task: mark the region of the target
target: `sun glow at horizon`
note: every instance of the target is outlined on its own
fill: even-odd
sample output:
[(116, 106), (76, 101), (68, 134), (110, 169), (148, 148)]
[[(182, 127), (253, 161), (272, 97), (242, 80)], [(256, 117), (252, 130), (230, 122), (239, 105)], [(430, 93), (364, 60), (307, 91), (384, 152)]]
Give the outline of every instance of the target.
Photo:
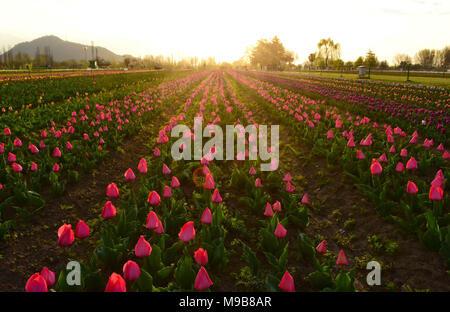
[(105, 47), (118, 54), (131, 54), (135, 56), (156, 55), (163, 54), (178, 59), (184, 56), (215, 57), (217, 62), (231, 62), (244, 56), (246, 48), (257, 43), (258, 39), (278, 36), (288, 50), (294, 51), (299, 57), (297, 63), (303, 63), (309, 54), (316, 51), (319, 39), (330, 37), (341, 44), (341, 57), (344, 61), (353, 60), (371, 50), (375, 52), (379, 59), (391, 62), (395, 53), (406, 53), (412, 56), (422, 48), (439, 49), (450, 43), (450, 38), (443, 38), (446, 34), (440, 30), (450, 29), (450, 3), (435, 1), (430, 2), (412, 0), (367, 2), (351, 0), (343, 2), (325, 1), (319, 5), (304, 1), (230, 1), (226, 3), (211, 1), (142, 1), (130, 0), (125, 3), (116, 1), (98, 1), (48, 0), (44, 1), (23, 1), (19, 3), (7, 3), (11, 13), (0, 19), (0, 46), (31, 40), (41, 36), (53, 34), (65, 40), (88, 44), (92, 41), (97, 45)]

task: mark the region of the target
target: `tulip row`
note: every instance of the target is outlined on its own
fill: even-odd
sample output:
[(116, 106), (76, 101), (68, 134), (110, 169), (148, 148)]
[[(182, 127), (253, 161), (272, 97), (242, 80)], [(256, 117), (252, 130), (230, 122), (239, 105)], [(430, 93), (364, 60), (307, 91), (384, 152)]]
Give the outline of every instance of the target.
[[(298, 92), (283, 88), (233, 72), (228, 72), (237, 80), (253, 89), (265, 99), (270, 112), (281, 114), (279, 120), (298, 131), (299, 135), (312, 144), (314, 154), (326, 157), (330, 166), (339, 164), (354, 182), (375, 204), (380, 214), (397, 223), (418, 237), (426, 248), (437, 251), (448, 261), (450, 244), (449, 201), (448, 196), (445, 192), (445, 178), (449, 173), (448, 161), (450, 156), (441, 143), (433, 152), (433, 139), (425, 139), (423, 145), (416, 144), (420, 135), (416, 131), (409, 137), (401, 128), (388, 125), (381, 127), (367, 117), (354, 116), (347, 112), (341, 111), (335, 106), (329, 106), (323, 101), (317, 101), (304, 97)], [(358, 137), (361, 138), (358, 149), (355, 143)]]
[[(315, 97), (324, 98), (333, 101), (338, 105), (357, 114), (367, 114), (375, 119), (386, 120), (391, 123), (395, 123), (409, 130), (421, 125), (422, 131), (427, 135), (444, 141), (448, 145), (448, 138), (444, 135), (447, 124), (450, 123), (450, 117), (448, 109), (448, 103), (436, 105), (432, 105), (432, 107), (422, 106), (421, 102), (414, 104), (410, 102), (397, 102), (393, 101), (389, 98), (385, 98), (385, 95), (389, 94), (388, 90), (377, 90), (375, 95), (372, 97), (365, 92), (367, 88), (362, 87), (359, 91), (354, 91), (349, 88), (336, 86), (335, 84), (328, 85), (321, 80), (313, 83), (308, 80), (301, 80), (279, 75), (275, 76), (267, 74), (253, 73), (252, 76), (277, 84), (305, 92)], [(434, 92), (433, 98), (437, 98), (447, 103), (448, 91)], [(345, 81), (343, 84), (352, 82)]]
[(155, 114), (154, 109), (181, 93), (202, 78), (206, 73), (197, 73), (177, 80), (161, 83), (158, 87), (149, 88), (138, 94), (134, 91), (120, 100), (110, 101), (108, 105), (102, 105), (96, 104), (93, 109), (88, 101), (84, 102), (84, 107), (66, 117), (66, 123), (58, 126), (54, 121), (50, 122), (50, 128), (42, 130), (40, 134), (40, 143), (35, 145), (31, 140), (26, 151), (20, 138), (12, 139), (14, 131), (6, 127), (3, 134), (5, 142), (0, 143), (0, 170), (7, 173), (0, 178), (0, 197), (3, 201), (0, 207), (0, 222), (4, 211), (11, 206), (18, 206), (20, 215), (31, 216), (43, 207), (44, 202), (39, 193), (44, 182), (49, 182), (54, 195), (60, 195), (64, 192), (67, 181), (77, 183), (79, 175), (78, 168), (89, 171), (107, 155), (106, 147), (114, 148), (118, 146), (124, 137), (138, 131), (144, 122), (148, 121)]
[[(140, 182), (136, 185), (137, 176), (130, 167), (123, 176), (132, 186), (120, 190), (113, 182), (108, 187), (106, 193), (109, 199), (104, 205), (101, 216), (104, 220), (100, 230), (101, 240), (88, 264), (82, 264), (82, 276), (81, 285), (74, 288), (66, 283), (68, 271), (63, 268), (56, 283), (55, 273), (48, 274), (48, 268), (29, 277), (26, 287), (26, 291), (45, 291), (52, 287), (62, 291), (87, 290), (124, 291), (151, 291), (200, 290), (210, 289), (219, 278), (213, 273), (227, 264), (225, 242), (227, 230), (233, 223), (228, 206), (219, 193), (220, 182), (214, 180), (221, 168), (209, 157), (203, 157), (201, 161), (172, 161), (169, 155), (169, 132), (180, 121), (190, 120), (192, 116), (209, 117), (211, 123), (229, 122), (241, 118), (252, 120), (252, 114), (243, 104), (238, 102), (232, 92), (230, 82), (217, 72), (208, 76), (193, 92), (179, 112), (158, 134), (152, 159), (140, 159), (138, 167)], [(295, 291), (294, 280), (286, 269), (288, 246), (285, 242), (287, 218), (279, 222), (277, 214), (281, 214), (281, 202), (276, 202), (273, 206), (262, 201), (257, 213), (263, 218), (271, 218), (263, 227), (271, 235), (262, 235), (261, 244), (266, 250), (267, 260), (274, 266), (273, 275), (269, 274), (265, 279), (268, 290)], [(301, 217), (305, 218), (306, 205), (310, 204), (307, 194), (303, 195), (301, 202), (304, 208), (300, 215), (295, 208), (298, 200), (287, 174), (286, 178), (287, 190), (283, 212), (292, 220), (302, 223)], [(80, 221), (73, 232), (70, 225), (63, 225), (58, 232), (58, 244), (65, 248), (72, 245), (76, 238), (83, 239), (92, 234), (84, 221)], [(258, 177), (248, 193), (249, 198), (268, 197), (261, 194), (262, 179)], [(326, 285), (336, 290), (353, 290), (343, 286), (342, 276)], [(194, 183), (196, 187), (192, 195), (187, 195), (180, 189), (183, 183)], [(348, 265), (345, 255), (342, 251), (337, 260), (338, 265)], [(244, 180), (248, 182), (256, 172), (253, 166)], [(185, 178), (179, 180), (174, 174), (177, 169), (179, 177), (190, 176), (193, 170), (193, 181)], [(316, 268), (322, 272), (329, 272), (319, 260)], [(317, 253), (324, 253), (326, 249), (324, 241), (317, 249)], [(234, 181), (237, 173), (236, 168), (231, 175)], [(273, 258), (281, 252), (281, 260)], [(210, 154), (214, 155), (215, 149), (211, 147)], [(119, 198), (127, 199), (118, 203)], [(193, 202), (189, 207), (185, 202)], [(248, 254), (253, 252), (247, 247)]]

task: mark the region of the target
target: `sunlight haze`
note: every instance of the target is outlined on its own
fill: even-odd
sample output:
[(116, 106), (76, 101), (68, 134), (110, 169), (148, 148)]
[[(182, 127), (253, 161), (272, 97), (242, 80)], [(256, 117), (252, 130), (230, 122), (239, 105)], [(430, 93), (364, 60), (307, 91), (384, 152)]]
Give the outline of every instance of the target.
[(380, 59), (390, 62), (396, 53), (405, 53), (412, 56), (422, 48), (442, 49), (450, 38), (450, 1), (419, 1), (411, 0), (389, 1), (279, 1), (275, 2), (261, 1), (134, 1), (74, 1), (70, 0), (56, 1), (26, 1), (8, 2), (8, 13), (4, 12), (0, 21), (0, 48), (14, 45), (22, 41), (29, 41), (45, 35), (55, 35), (64, 40), (90, 45), (91, 41), (96, 45), (105, 47), (118, 54), (130, 54), (138, 56), (165, 54), (176, 58), (186, 56), (215, 57), (217, 61), (233, 61), (243, 56), (247, 47), (255, 44), (258, 39), (278, 36), (288, 49), (298, 54), (297, 64), (304, 62), (309, 54), (315, 51), (319, 40), (330, 37), (341, 44), (341, 58), (345, 61), (354, 59), (372, 49)]

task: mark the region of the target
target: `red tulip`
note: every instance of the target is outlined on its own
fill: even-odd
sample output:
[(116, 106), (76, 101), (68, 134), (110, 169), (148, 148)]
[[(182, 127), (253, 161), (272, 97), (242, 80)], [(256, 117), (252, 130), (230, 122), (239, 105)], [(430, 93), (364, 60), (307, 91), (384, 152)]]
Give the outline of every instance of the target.
[(343, 250), (341, 250), (339, 254), (337, 259), (336, 264), (344, 266), (348, 265), (348, 261), (345, 254)]
[(157, 221), (159, 220), (157, 215), (154, 211), (150, 211), (147, 218), (146, 227), (150, 229), (155, 229), (157, 226)]
[(150, 255), (152, 251), (152, 248), (149, 242), (145, 240), (144, 236), (142, 235), (141, 235), (136, 245), (135, 246), (135, 255), (138, 257), (146, 257)]
[[(282, 208), (281, 203), (278, 201), (276, 201), (273, 205), (272, 207), (274, 211), (281, 212)], [(267, 207), (267, 204), (266, 205)]]
[(178, 179), (176, 179), (178, 178), (174, 176), (172, 177), (171, 186), (172, 188), (176, 188), (180, 186), (180, 183)]
[(443, 154), (443, 158), (446, 160), (450, 159), (450, 153), (446, 150)]
[(326, 242), (324, 239), (316, 248), (316, 250), (319, 254), (323, 254), (327, 251)]
[(60, 166), (56, 163), (55, 163), (52, 169), (53, 172), (58, 172), (60, 170)]
[(170, 187), (166, 185), (164, 188), (163, 193), (163, 197), (168, 198), (169, 198), (173, 195), (172, 194)]
[(30, 152), (33, 154), (37, 154), (39, 151), (39, 149), (34, 145), (30, 143), (29, 148)]
[(212, 221), (212, 216), (211, 211), (207, 206), (204, 211), (201, 218), (201, 222), (205, 224), (210, 224)]
[(68, 150), (72, 150), (73, 146), (72, 145), (68, 140), (66, 143), (66, 149)]
[(12, 166), (13, 171), (16, 172), (22, 172), (23, 169), (21, 165), (16, 163), (13, 163)]
[(388, 161), (387, 157), (385, 153), (383, 153), (379, 158), (379, 162), (388, 162)]
[(118, 198), (119, 196), (119, 190), (116, 184), (114, 183), (112, 183), (107, 186), (107, 196), (111, 198)]
[(431, 183), (432, 186), (439, 187), (443, 189), (443, 178), (439, 177), (441, 176), (436, 176)]
[(123, 266), (123, 275), (126, 281), (130, 281), (131, 282), (135, 281), (139, 278), (140, 274), (140, 270), (139, 266), (136, 262), (129, 260)]
[(327, 133), (327, 139), (331, 139), (334, 138), (334, 134), (332, 130), (329, 130)]
[(407, 186), (407, 192), (410, 194), (416, 194), (418, 191), (418, 189), (415, 183), (410, 181), (408, 181)]
[(150, 205), (155, 206), (160, 204), (161, 203), (161, 199), (159, 195), (156, 191), (151, 191), (149, 195), (148, 200), (147, 200)]
[(270, 203), (269, 204), (267, 201), (265, 210), (264, 215), (268, 217), (272, 217), (274, 214), (274, 212)]
[(279, 223), (278, 223), (274, 233), (278, 238), (284, 238), (286, 236), (287, 232), (287, 230)]
[(213, 177), (210, 173), (207, 173), (205, 179), (204, 188), (207, 189), (211, 190), (215, 188), (215, 185)]
[(212, 202), (217, 203), (218, 203), (222, 202), (222, 198), (218, 190), (216, 189), (213, 194), (212, 197)]
[(125, 173), (124, 176), (127, 181), (130, 181), (135, 180), (136, 177), (134, 173), (130, 167)]
[(398, 172), (402, 172), (404, 171), (404, 167), (403, 163), (399, 162), (397, 165), (395, 170)]
[(359, 150), (357, 150), (357, 159), (361, 160), (366, 158), (365, 157), (365, 156), (363, 152)]
[(101, 216), (103, 217), (101, 218), (107, 219), (111, 218), (115, 216), (117, 211), (115, 206), (113, 205), (111, 201), (107, 201), (109, 202), (106, 202), (103, 208)]
[(64, 247), (68, 246), (72, 244), (74, 240), (74, 233), (71, 227), (71, 225), (63, 224), (58, 230), (58, 245)]
[(16, 138), (13, 143), (14, 146), (17, 147), (21, 147), (22, 145), (22, 141), (18, 138)]
[(106, 292), (126, 292), (126, 283), (124, 279), (120, 275), (116, 273), (112, 273), (110, 277), (109, 278), (105, 291)]
[(389, 152), (393, 154), (396, 153), (396, 150), (394, 145), (392, 145), (389, 151)]
[(254, 166), (252, 166), (249, 171), (250, 176), (251, 175), (255, 175), (256, 174), (256, 170), (255, 170)]
[(158, 219), (157, 222), (155, 229), (154, 227), (154, 232), (158, 234), (163, 234), (164, 232), (164, 230), (161, 220)]
[(307, 193), (305, 193), (302, 198), (301, 203), (304, 204), (309, 205), (311, 204)]
[(15, 162), (16, 160), (16, 155), (10, 152), (8, 155), (8, 162)]
[(25, 287), (26, 292), (47, 292), (47, 283), (45, 279), (38, 273), (34, 273), (28, 280)]
[(168, 175), (171, 174), (171, 170), (169, 168), (166, 164), (163, 164), (163, 169), (162, 171), (164, 175)]
[(147, 168), (147, 162), (145, 158), (141, 158), (141, 160), (140, 160), (138, 165), (138, 169), (141, 174), (143, 174), (147, 173), (148, 169)]
[(355, 147), (354, 138), (352, 137), (348, 140), (347, 147), (351, 148)]
[(188, 221), (190, 222), (185, 223), (182, 228), (178, 235), (183, 242), (188, 242), (193, 239), (195, 238), (195, 233), (194, 222), (192, 221)]
[(262, 188), (261, 178), (260, 180), (260, 178), (256, 178), (255, 181), (255, 187), (258, 188)]
[(283, 177), (282, 181), (287, 182), (291, 182), (292, 180), (292, 178), (289, 172), (284, 176), (284, 179)]
[(406, 168), (409, 170), (414, 170), (418, 169), (417, 161), (416, 161), (414, 157), (411, 157), (408, 161), (406, 165)]
[(286, 191), (290, 193), (294, 192), (295, 188), (290, 182), (291, 181), (288, 181), (286, 187)]
[(47, 288), (49, 288), (54, 285), (55, 281), (55, 272), (54, 272), (50, 270), (46, 267), (44, 267), (41, 272), (40, 274), (44, 279), (46, 282)]
[(207, 272), (203, 266), (199, 269), (199, 270), (195, 280), (195, 282), (194, 286), (196, 290), (200, 290), (201, 291), (206, 289), (213, 285), (213, 284)]
[(83, 239), (88, 237), (90, 233), (90, 229), (88, 225), (82, 220), (80, 220), (76, 226), (75, 235), (78, 238)]
[(57, 158), (61, 157), (61, 152), (58, 147), (55, 147), (55, 148), (52, 154), (52, 157), (56, 157)]
[(407, 150), (405, 149), (401, 149), (400, 156), (406, 158), (407, 156)]
[(429, 198), (432, 200), (437, 201), (439, 201), (443, 199), (443, 189), (439, 187), (431, 186), (429, 194)]
[(201, 266), (205, 266), (208, 262), (208, 256), (207, 251), (202, 248), (199, 248), (194, 254), (194, 258), (197, 264)]
[(375, 159), (372, 159), (372, 163), (370, 168), (371, 170), (372, 175), (378, 175), (382, 173), (382, 167), (379, 162)]
[(10, 136), (11, 134), (11, 130), (9, 128), (5, 128), (4, 131), (4, 135), (6, 136)]
[(155, 147), (154, 151), (153, 155), (154, 153), (154, 156), (158, 157), (162, 154), (161, 153), (158, 147)]
[(295, 287), (293, 277), (289, 274), (290, 273), (286, 270), (278, 286), (279, 286), (279, 288), (286, 292), (295, 292)]

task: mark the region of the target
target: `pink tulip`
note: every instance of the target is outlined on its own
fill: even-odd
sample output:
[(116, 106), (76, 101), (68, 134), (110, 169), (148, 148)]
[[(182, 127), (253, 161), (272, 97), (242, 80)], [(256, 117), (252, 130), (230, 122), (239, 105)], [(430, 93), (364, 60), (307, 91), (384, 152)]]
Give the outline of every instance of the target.
[(166, 164), (163, 164), (163, 168), (162, 171), (164, 175), (168, 175), (171, 174), (171, 170), (169, 168)]
[(136, 176), (135, 175), (131, 168), (130, 168), (125, 172), (124, 176), (127, 181), (131, 181), (135, 180)]
[(22, 166), (20, 164), (14, 163), (13, 162), (12, 167), (13, 171), (16, 172), (22, 172), (23, 170)]
[(103, 208), (101, 216), (103, 217), (101, 218), (108, 219), (113, 218), (116, 214), (117, 210), (115, 206), (113, 205), (111, 201), (107, 201), (109, 202), (106, 202)]
[(151, 229), (155, 229), (157, 227), (157, 223), (159, 219), (158, 218), (157, 214), (152, 210), (148, 215), (146, 225), (147, 228)]
[(172, 179), (171, 183), (171, 187), (174, 188), (180, 187), (180, 183), (178, 179), (176, 178), (178, 177), (173, 176)]
[(118, 198), (119, 196), (119, 190), (116, 184), (114, 183), (112, 183), (107, 186), (107, 192), (106, 192), (108, 197), (113, 198)]
[(140, 270), (139, 265), (135, 262), (130, 260), (125, 263), (123, 267), (123, 275), (125, 280), (128, 281), (132, 282), (137, 280), (139, 278), (140, 274)]
[(116, 273), (112, 273), (108, 280), (107, 286), (106, 287), (105, 292), (126, 292), (126, 283), (124, 279), (118, 274)]
[(265, 210), (264, 215), (268, 217), (272, 217), (274, 214), (274, 212), (270, 203), (269, 204), (267, 201)]
[(201, 218), (201, 222), (204, 224), (210, 224), (212, 221), (212, 216), (211, 211), (207, 206), (204, 211)]
[(443, 189), (439, 187), (431, 186), (429, 194), (429, 199), (433, 200), (434, 201), (441, 201), (443, 198)]
[(274, 233), (276, 237), (280, 238), (284, 238), (286, 236), (287, 232), (287, 230), (279, 223), (278, 223)]
[(410, 194), (416, 194), (418, 191), (418, 189), (415, 183), (410, 181), (408, 181), (407, 186), (407, 192)]
[(218, 203), (222, 202), (222, 198), (218, 190), (216, 189), (213, 194), (212, 197), (212, 202), (217, 203)]
[(293, 277), (288, 273), (290, 272), (286, 271), (283, 276), (278, 286), (279, 286), (279, 288), (286, 292), (295, 292), (295, 287)]
[(206, 174), (204, 186), (202, 186), (206, 189), (207, 189), (211, 190), (215, 188), (215, 185), (213, 177), (209, 172), (208, 174)]
[(207, 272), (203, 266), (199, 269), (199, 270), (197, 275), (195, 279), (194, 287), (196, 290), (200, 290), (200, 291), (208, 289), (209, 287), (213, 285), (213, 284)]
[(208, 255), (207, 251), (202, 248), (199, 248), (194, 254), (194, 258), (197, 264), (201, 266), (203, 266), (207, 265), (208, 261)]
[(408, 161), (406, 165), (406, 168), (409, 170), (417, 170), (418, 168), (417, 162), (414, 157), (411, 157)]
[(337, 259), (336, 264), (343, 266), (344, 266), (348, 265), (348, 261), (345, 254), (343, 250), (341, 250), (339, 254)]
[(325, 254), (325, 253), (327, 250), (326, 243), (324, 239), (316, 248), (316, 251), (320, 254)]
[(188, 221), (190, 222), (185, 223), (182, 228), (178, 235), (183, 242), (188, 242), (193, 239), (195, 238), (195, 233), (194, 222), (192, 221)]
[(155, 206), (159, 205), (161, 203), (161, 199), (159, 195), (156, 191), (151, 191), (149, 195), (148, 200), (147, 200), (150, 205)]
[(68, 246), (72, 244), (74, 240), (74, 233), (71, 227), (71, 225), (63, 224), (58, 230), (58, 245), (62, 247), (64, 247)]
[(43, 277), (38, 273), (34, 273), (28, 280), (25, 287), (26, 292), (46, 292), (48, 291), (47, 287), (47, 283), (44, 277)]
[(147, 171), (147, 162), (145, 158), (141, 158), (141, 160), (140, 160), (138, 165), (138, 169), (141, 174), (143, 174), (147, 173), (148, 169)]
[(88, 225), (82, 220), (80, 220), (76, 226), (75, 235), (78, 238), (83, 239), (88, 237), (90, 233), (90, 229)]
[(382, 173), (382, 167), (379, 162), (375, 159), (372, 159), (372, 163), (370, 168), (371, 170), (372, 175), (378, 175)]
[(48, 288), (52, 287), (55, 283), (55, 272), (54, 272), (50, 270), (46, 267), (44, 267), (41, 272), (40, 274), (44, 279), (46, 282), (47, 288)]
[(301, 203), (303, 204), (310, 205), (311, 203), (310, 201), (307, 193), (305, 193), (302, 198)]
[(146, 240), (145, 239), (143, 235), (141, 235), (136, 245), (135, 246), (135, 255), (138, 257), (146, 257), (150, 255), (152, 251), (152, 248), (149, 242)]

